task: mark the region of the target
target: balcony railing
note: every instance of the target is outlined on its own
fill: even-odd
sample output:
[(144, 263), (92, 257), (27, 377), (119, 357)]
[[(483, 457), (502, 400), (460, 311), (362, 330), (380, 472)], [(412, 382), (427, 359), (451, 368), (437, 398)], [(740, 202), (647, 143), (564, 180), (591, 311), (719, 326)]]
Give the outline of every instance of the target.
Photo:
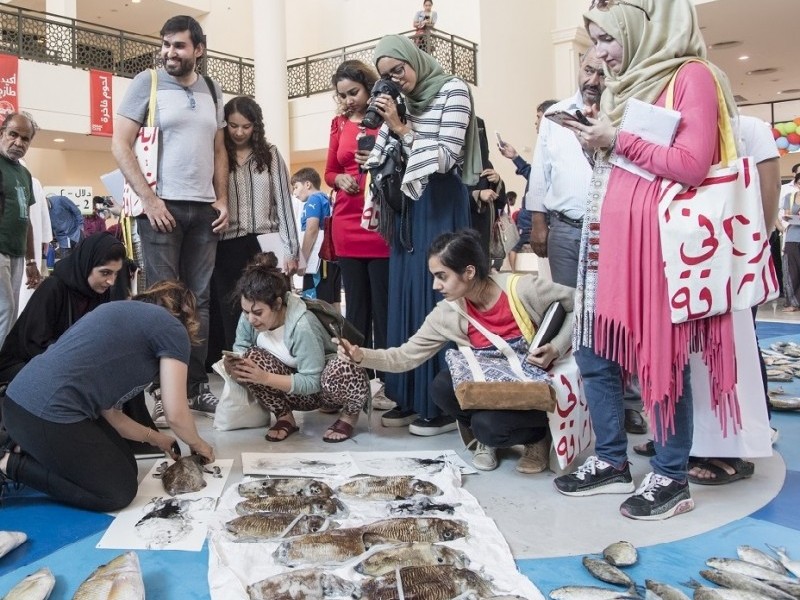
[[(42, 12), (4, 6), (0, 10), (0, 52), (39, 62), (68, 65), (76, 68), (105, 70), (119, 76), (131, 78), (142, 70), (160, 65), (160, 39), (105, 27), (91, 23)], [(253, 96), (255, 92), (254, 75), (254, 65), (252, 60), (209, 50), (203, 60), (199, 62), (199, 70), (219, 83), (225, 93)]]
[[(345, 60), (358, 59), (372, 65), (373, 51), (380, 37), (353, 45), (288, 61), (288, 98), (303, 97), (332, 90), (331, 78), (339, 64)], [(425, 49), (441, 64), (445, 71), (454, 74), (472, 84), (477, 84), (477, 44), (463, 38), (437, 29), (418, 38), (419, 45)], [(416, 34), (412, 31), (402, 34), (417, 39)]]
[[(131, 78), (143, 70), (160, 66), (161, 39), (109, 28), (104, 26), (43, 12), (0, 5), (0, 52), (39, 62), (66, 65), (76, 68), (105, 70), (122, 77)], [(360, 59), (371, 65), (373, 52), (379, 38), (288, 61), (287, 72), (289, 98), (303, 97), (331, 90), (331, 77), (340, 63), (348, 59)], [(418, 38), (418, 44), (435, 57), (445, 70), (477, 85), (477, 44), (437, 29)], [(199, 72), (213, 77), (227, 94), (255, 96), (255, 69), (253, 60), (209, 50), (198, 65)], [(416, 39), (414, 31), (404, 33)]]

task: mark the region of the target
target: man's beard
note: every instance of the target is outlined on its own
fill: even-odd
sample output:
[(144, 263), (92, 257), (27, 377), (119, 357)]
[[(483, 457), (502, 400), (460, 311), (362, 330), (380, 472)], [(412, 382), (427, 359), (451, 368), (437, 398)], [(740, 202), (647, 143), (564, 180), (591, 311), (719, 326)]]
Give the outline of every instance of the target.
[[(597, 87), (591, 86), (584, 86), (581, 90), (582, 97), (587, 104), (593, 104), (599, 102), (602, 93)], [(591, 102), (587, 102), (588, 99)]]
[(178, 64), (172, 64), (165, 60), (164, 61), (164, 68), (168, 74), (174, 77), (183, 77), (195, 70), (196, 62), (189, 59), (178, 59)]

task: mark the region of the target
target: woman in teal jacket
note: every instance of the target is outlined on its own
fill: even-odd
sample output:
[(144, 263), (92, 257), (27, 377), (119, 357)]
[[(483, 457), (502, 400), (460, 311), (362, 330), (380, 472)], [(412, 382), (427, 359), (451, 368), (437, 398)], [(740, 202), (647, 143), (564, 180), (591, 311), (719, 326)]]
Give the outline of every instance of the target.
[(293, 415), (294, 410), (307, 411), (321, 409), (341, 410), (341, 415), (324, 434), (323, 441), (334, 443), (349, 439), (369, 392), (368, 378), (362, 368), (337, 358), (337, 347), (319, 320), (307, 309), (304, 301), (291, 293), (287, 278), (277, 266), (277, 259), (273, 253), (257, 254), (245, 270), (236, 287), (236, 294), (241, 300), (242, 315), (238, 324), (234, 349), (242, 354), (243, 358), (227, 356), (225, 360), (226, 369), (236, 381), (246, 386), (261, 405), (276, 415), (277, 420), (264, 437), (270, 442), (282, 441), (299, 430)]

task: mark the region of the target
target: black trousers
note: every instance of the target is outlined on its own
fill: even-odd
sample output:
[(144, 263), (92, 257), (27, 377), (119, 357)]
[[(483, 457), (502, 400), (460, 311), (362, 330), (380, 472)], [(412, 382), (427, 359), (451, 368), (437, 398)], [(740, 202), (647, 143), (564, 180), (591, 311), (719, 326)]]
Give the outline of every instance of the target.
[(547, 432), (548, 420), (546, 412), (539, 410), (463, 410), (458, 403), (453, 387), (452, 380), (449, 370), (445, 369), (436, 374), (431, 389), (431, 399), (444, 413), (456, 418), (462, 424), (471, 428), (473, 434), (478, 441), (490, 447), (503, 448), (521, 444), (529, 444), (537, 442), (544, 438)]
[(133, 454), (126, 442), (105, 419), (92, 420), (86, 419), (72, 424), (54, 423), (35, 416), (18, 405), (7, 396), (4, 403), (4, 422), (10, 436), (21, 447), (22, 453), (10, 453), (6, 475), (12, 480), (47, 494), (60, 502), (83, 509), (95, 511), (114, 511), (128, 506), (136, 496), (138, 470)]
[(388, 258), (340, 258), (338, 262), (346, 296), (346, 317), (365, 337), (365, 347), (382, 349), (386, 348), (388, 316), (389, 260)]

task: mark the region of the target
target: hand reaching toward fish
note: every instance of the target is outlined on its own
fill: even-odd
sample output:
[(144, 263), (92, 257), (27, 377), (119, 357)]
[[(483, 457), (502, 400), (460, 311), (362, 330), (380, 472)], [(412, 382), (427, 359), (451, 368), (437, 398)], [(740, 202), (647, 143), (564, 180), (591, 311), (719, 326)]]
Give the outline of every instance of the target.
[(203, 458), (205, 464), (209, 464), (215, 462), (215, 456), (213, 447), (202, 439), (190, 446), (191, 452)]
[(180, 456), (180, 452), (175, 453), (175, 448), (179, 449), (176, 438), (158, 431), (153, 431), (152, 433), (148, 433), (147, 441), (155, 445), (172, 459), (177, 460)]

